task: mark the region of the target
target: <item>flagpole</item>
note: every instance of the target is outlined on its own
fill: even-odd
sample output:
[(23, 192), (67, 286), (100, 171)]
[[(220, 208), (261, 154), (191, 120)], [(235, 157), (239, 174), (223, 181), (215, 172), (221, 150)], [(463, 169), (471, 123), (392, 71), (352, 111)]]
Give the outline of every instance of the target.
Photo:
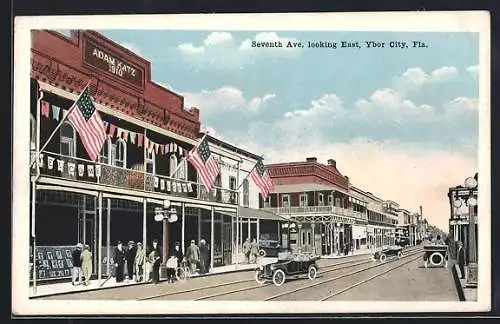
[[(37, 291), (36, 285), (37, 285), (36, 279), (37, 271), (37, 264), (36, 241), (36, 182), (40, 176), (39, 152), (40, 144), (40, 111), (41, 101), (44, 95), (44, 92), (39, 90), (40, 91), (39, 98), (37, 99), (36, 130), (35, 155), (36, 171), (36, 175), (32, 181), (32, 193), (31, 210), (32, 222), (31, 235), (33, 239), (33, 291), (35, 295)], [(39, 85), (37, 80), (37, 88), (39, 89)]]
[[(66, 120), (70, 114), (75, 108), (76, 107), (76, 103), (80, 98), (85, 91), (87, 89), (91, 82), (91, 80), (89, 80), (87, 84), (74, 102), (73, 104), (65, 115), (63, 112), (63, 117), (59, 123), (53, 131), (45, 143), (39, 151), (42, 152), (46, 147), (59, 129)], [(33, 166), (34, 162), (33, 160), (30, 164), (30, 168)]]

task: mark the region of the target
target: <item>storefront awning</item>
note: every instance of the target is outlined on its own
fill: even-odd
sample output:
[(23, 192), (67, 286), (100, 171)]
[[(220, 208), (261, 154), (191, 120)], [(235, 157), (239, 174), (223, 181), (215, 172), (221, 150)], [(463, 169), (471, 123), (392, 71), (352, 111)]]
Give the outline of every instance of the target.
[(274, 220), (283, 220), (283, 218), (273, 213), (259, 209), (257, 209), (246, 207), (239, 206), (239, 213), (240, 217), (247, 218), (255, 219)]

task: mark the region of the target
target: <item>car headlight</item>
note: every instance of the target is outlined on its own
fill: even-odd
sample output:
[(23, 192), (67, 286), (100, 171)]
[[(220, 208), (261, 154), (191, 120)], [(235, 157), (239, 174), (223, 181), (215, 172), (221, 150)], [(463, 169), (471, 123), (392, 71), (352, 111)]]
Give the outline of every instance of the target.
[(261, 265), (260, 264), (259, 268), (262, 272), (264, 269), (265, 268)]
[(275, 270), (277, 268), (273, 265), (271, 265), (270, 268), (271, 270)]

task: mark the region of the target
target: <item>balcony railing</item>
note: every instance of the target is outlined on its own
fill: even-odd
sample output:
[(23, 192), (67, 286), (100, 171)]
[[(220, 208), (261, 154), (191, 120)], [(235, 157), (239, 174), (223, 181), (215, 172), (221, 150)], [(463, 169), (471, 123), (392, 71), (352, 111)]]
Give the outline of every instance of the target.
[[(236, 191), (218, 187), (214, 187), (211, 192), (207, 193), (203, 185), (191, 181), (143, 172), (142, 164), (136, 169), (129, 169), (117, 166), (87, 160), (75, 157), (63, 156), (63, 155), (50, 152), (43, 152), (40, 159), (42, 162), (40, 169), (41, 176), (71, 180), (81, 183), (95, 184), (115, 188), (134, 190), (145, 192), (163, 193), (171, 196), (186, 197), (207, 201), (231, 204), (236, 204)], [(36, 174), (36, 168), (32, 168), (31, 172), (32, 176)]]
[(346, 209), (341, 207), (329, 205), (327, 206), (314, 206), (292, 207), (280, 207), (266, 208), (262, 208), (263, 210), (267, 210), (275, 213), (279, 215), (309, 214), (332, 214), (360, 219), (367, 219), (366, 213), (358, 212), (351, 209)]

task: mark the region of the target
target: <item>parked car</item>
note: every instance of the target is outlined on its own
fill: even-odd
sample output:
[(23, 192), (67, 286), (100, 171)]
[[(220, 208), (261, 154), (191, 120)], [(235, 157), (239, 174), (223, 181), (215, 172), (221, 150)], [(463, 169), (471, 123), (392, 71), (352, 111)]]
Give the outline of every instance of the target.
[(264, 257), (277, 257), (279, 252), (280, 252), (280, 246), (279, 241), (273, 240), (260, 240), (259, 243), (259, 256)]
[(318, 267), (316, 261), (320, 257), (302, 254), (295, 254), (288, 251), (278, 253), (278, 261), (264, 265), (262, 265), (255, 271), (255, 278), (258, 283), (262, 284), (268, 281), (272, 281), (274, 285), (279, 286), (283, 285), (287, 279), (306, 277), (313, 281), (317, 277)]
[(378, 260), (381, 262), (385, 262), (389, 256), (390, 259), (391, 258), (395, 257), (400, 258), (403, 256), (403, 247), (399, 246), (386, 246), (388, 247), (383, 247), (380, 251), (376, 251), (374, 254), (374, 260)]

